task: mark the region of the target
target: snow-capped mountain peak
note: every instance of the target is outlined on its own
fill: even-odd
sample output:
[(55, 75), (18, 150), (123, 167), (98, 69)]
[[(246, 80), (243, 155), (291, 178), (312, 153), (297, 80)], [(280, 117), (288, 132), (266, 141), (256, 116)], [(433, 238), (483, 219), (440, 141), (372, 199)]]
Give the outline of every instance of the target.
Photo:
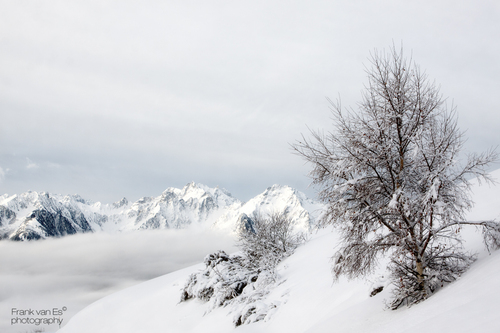
[(221, 228), (235, 230), (240, 223), (242, 214), (249, 216), (256, 213), (266, 214), (270, 212), (286, 211), (292, 217), (299, 228), (305, 230), (309, 228), (315, 219), (313, 210), (309, 213), (308, 209), (321, 206), (306, 198), (304, 194), (288, 186), (274, 185), (243, 205), (226, 190), (218, 187), (212, 188), (192, 181), (180, 189), (169, 187), (158, 197), (144, 197), (133, 203), (124, 198), (114, 204), (103, 204), (87, 200), (78, 195), (62, 195), (31, 191), (17, 195), (4, 195), (0, 197), (0, 238), (8, 238), (18, 240), (26, 240), (50, 237), (57, 237), (80, 232), (97, 232), (104, 231), (111, 232), (144, 229), (185, 228), (192, 225)]
[(296, 229), (302, 231), (309, 231), (313, 226), (324, 206), (307, 198), (305, 194), (288, 186), (275, 184), (267, 189), (263, 192), (240, 206), (234, 206), (226, 211), (215, 223), (218, 228), (236, 230), (240, 222), (255, 215), (259, 215), (263, 216), (274, 213), (285, 212), (292, 219)]

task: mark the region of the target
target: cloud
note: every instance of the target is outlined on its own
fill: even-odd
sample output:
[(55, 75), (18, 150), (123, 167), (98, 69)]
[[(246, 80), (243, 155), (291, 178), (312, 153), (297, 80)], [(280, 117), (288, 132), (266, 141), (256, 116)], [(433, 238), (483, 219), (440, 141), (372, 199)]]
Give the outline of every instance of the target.
[(26, 158), (27, 162), (26, 167), (26, 169), (30, 170), (31, 169), (38, 169), (39, 167), (39, 165), (35, 163), (28, 158)]
[(49, 162), (47, 162), (47, 167), (49, 168), (56, 169), (60, 169), (61, 167), (61, 165), (57, 163)]
[(0, 181), (2, 181), (5, 177), (6, 171), (4, 171), (4, 170), (1, 166), (0, 168)]
[[(91, 2), (75, 0), (54, 8), (49, 4), (26, 5), (21, 2), (10, 2), (0, 14), (0, 107), (2, 111), (0, 160), (5, 161), (7, 154), (27, 156), (37, 162), (23, 163), (1, 184), (4, 191), (19, 193), (33, 187), (63, 193), (87, 192), (89, 199), (108, 202), (124, 196), (137, 198), (159, 193), (169, 186), (180, 187), (192, 180), (212, 186), (221, 185), (243, 200), (247, 200), (274, 183), (289, 184), (307, 193), (309, 167), (298, 157), (290, 154), (289, 144), (311, 129), (330, 129), (330, 115), (325, 97), (341, 96), (343, 105), (355, 107), (366, 80), (364, 66), (370, 51), (403, 41), (409, 55), (442, 87), (444, 96), (455, 100), (460, 111), (459, 125), (470, 136), (465, 147), (476, 152), (497, 144), (498, 114), (494, 97), (498, 86), (499, 69), (497, 65), (498, 43), (491, 43), (500, 25), (493, 2), (439, 2), (428, 0), (417, 3), (383, 1), (361, 4), (350, 1), (292, 3), (262, 1), (208, 5), (201, 1), (196, 7), (183, 2), (153, 1), (146, 6), (133, 2), (125, 3), (117, 10), (112, 1)], [(60, 170), (46, 166), (48, 160), (63, 166)]]

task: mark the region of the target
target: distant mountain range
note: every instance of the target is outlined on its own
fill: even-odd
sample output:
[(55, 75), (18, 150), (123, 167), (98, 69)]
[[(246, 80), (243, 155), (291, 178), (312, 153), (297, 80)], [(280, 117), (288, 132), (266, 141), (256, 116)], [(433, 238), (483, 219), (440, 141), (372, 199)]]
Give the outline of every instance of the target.
[(244, 204), (224, 189), (214, 188), (192, 182), (181, 189), (168, 188), (159, 197), (144, 197), (133, 203), (124, 198), (118, 202), (111, 204), (103, 204), (86, 200), (78, 195), (62, 195), (31, 191), (18, 195), (0, 195), (0, 238), (20, 241), (44, 239), (50, 237), (59, 237), (72, 234), (91, 232), (117, 232), (146, 229), (186, 228), (192, 226), (213, 227), (234, 232), (242, 222), (247, 220), (255, 214), (286, 211), (293, 220), (296, 229), (309, 230), (323, 210), (323, 205), (308, 198), (302, 193), (288, 186), (274, 185)]

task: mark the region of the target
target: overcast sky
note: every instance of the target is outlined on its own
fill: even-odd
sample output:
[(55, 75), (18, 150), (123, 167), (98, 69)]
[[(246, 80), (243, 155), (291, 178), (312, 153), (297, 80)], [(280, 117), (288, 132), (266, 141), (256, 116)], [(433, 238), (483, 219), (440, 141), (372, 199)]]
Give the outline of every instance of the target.
[(30, 189), (65, 194), (78, 193), (92, 201), (114, 202), (124, 196), (131, 200), (159, 194), (168, 187), (181, 187), (191, 181), (225, 188), (241, 200), (247, 200), (275, 183), (290, 185), (312, 196), (315, 192), (308, 188), (308, 166), (288, 147), (310, 128), (331, 130), (328, 98), (341, 97), (344, 105), (356, 105), (366, 80), (365, 68), (370, 52), (403, 42), (406, 51), (441, 88), (442, 94), (458, 107), (460, 128), (468, 132), (467, 150), (482, 151), (499, 143), (500, 105), (500, 1), (354, 1), (106, 1), (1, 1), (0, 5), (0, 193), (18, 194)]

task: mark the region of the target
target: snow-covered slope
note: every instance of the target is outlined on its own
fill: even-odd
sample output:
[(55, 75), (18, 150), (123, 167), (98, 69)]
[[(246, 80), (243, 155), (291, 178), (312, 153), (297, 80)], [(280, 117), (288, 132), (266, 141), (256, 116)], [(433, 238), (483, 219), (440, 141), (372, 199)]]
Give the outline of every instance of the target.
[[(338, 241), (335, 233), (330, 230), (323, 230), (313, 235), (310, 241), (298, 248), (294, 254), (279, 265), (280, 284), (267, 296), (265, 301), (280, 305), (268, 320), (233, 328), (231, 306), (216, 309), (207, 313), (208, 305), (196, 299), (179, 303), (181, 290), (189, 274), (203, 268), (202, 264), (166, 275), (109, 296), (89, 306), (70, 320), (60, 333), (109, 332), (239, 332), (414, 332), (500, 332), (500, 324), (498, 320), (500, 292), (500, 250), (489, 255), (479, 242), (480, 235), (472, 229), (463, 230), (467, 248), (480, 253), (478, 261), (457, 281), (447, 286), (427, 300), (410, 308), (404, 308), (394, 311), (385, 309), (385, 300), (390, 297), (390, 287), (384, 278), (385, 270), (382, 262), (379, 270), (366, 279), (347, 281), (341, 278), (339, 282), (333, 284), (330, 269), (330, 258)], [(475, 194), (494, 198), (487, 206), (478, 201), (476, 208), (469, 215), (470, 220), (496, 218), (500, 212), (500, 185), (492, 187), (474, 188)], [(387, 286), (382, 292), (371, 298), (370, 291), (381, 285)], [(492, 174), (500, 180), (500, 169)]]
[(498, 318), (500, 290), (500, 253), (496, 252), (491, 256), (479, 260), (459, 281), (446, 287), (428, 300), (415, 306), (394, 311), (386, 310), (384, 302), (390, 291), (384, 291), (373, 297), (369, 296), (375, 281), (381, 278), (375, 274), (370, 281), (359, 280), (350, 282), (343, 280), (332, 285), (329, 259), (335, 239), (334, 234), (328, 231), (317, 235), (281, 265), (279, 271), (284, 282), (268, 296), (268, 300), (278, 301), (282, 303), (270, 320), (233, 328), (231, 307), (218, 308), (206, 314), (208, 304), (195, 300), (179, 303), (180, 290), (189, 274), (202, 268), (198, 265), (147, 282), (107, 297), (91, 305), (72, 318), (59, 333), (140, 332), (259, 332), (395, 332), (499, 332), (500, 328)]
[(110, 232), (151, 229), (184, 228), (193, 225), (213, 226), (215, 222), (215, 228), (234, 230), (244, 214), (250, 216), (255, 213), (265, 214), (272, 211), (287, 211), (298, 227), (307, 230), (316, 218), (322, 206), (309, 199), (302, 193), (287, 186), (274, 185), (248, 202), (243, 204), (224, 189), (214, 188), (192, 182), (181, 189), (168, 188), (159, 197), (144, 197), (134, 203), (130, 203), (124, 198), (116, 203), (105, 205), (84, 200), (79, 195), (67, 196), (55, 195), (47, 193), (27, 192), (20, 195), (0, 195), (0, 239), (27, 240), (61, 236), (83, 232)]

